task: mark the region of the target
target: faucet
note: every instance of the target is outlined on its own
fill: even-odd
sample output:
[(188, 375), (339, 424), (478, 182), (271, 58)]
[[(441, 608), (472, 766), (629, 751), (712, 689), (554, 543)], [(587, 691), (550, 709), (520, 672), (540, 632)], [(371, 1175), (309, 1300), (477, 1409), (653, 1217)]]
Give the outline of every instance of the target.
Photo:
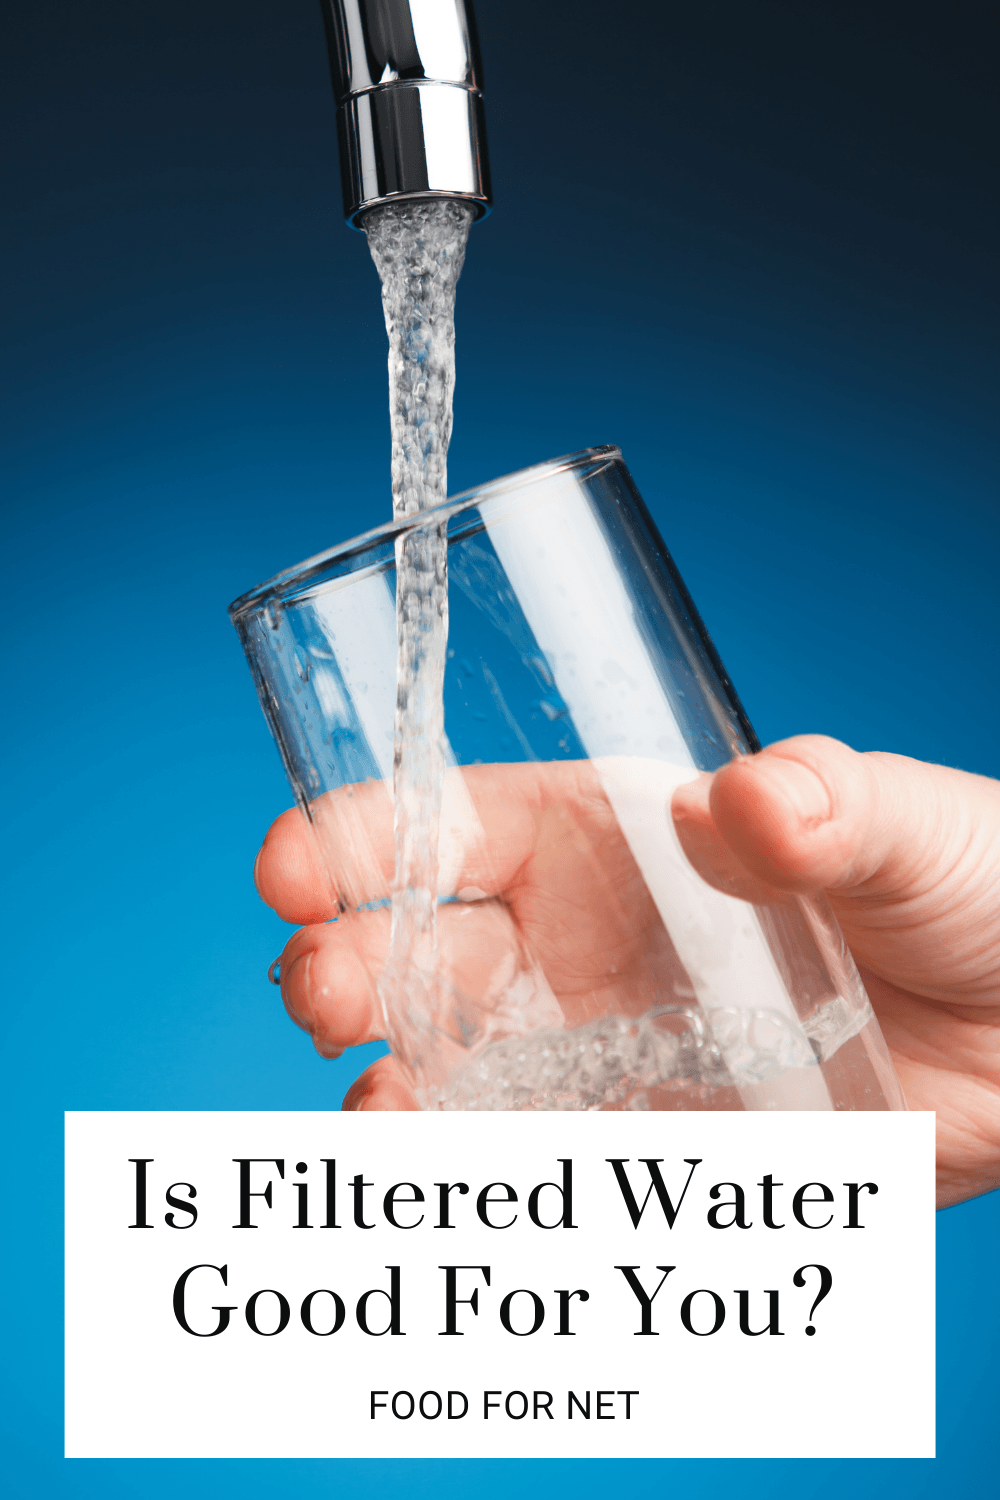
[(472, 203), (477, 219), (489, 212), (492, 203), (481, 88), (482, 72), (471, 0), (322, 0), (336, 101), (344, 211), (349, 226), (360, 229), (366, 211), (399, 199), (454, 198)]

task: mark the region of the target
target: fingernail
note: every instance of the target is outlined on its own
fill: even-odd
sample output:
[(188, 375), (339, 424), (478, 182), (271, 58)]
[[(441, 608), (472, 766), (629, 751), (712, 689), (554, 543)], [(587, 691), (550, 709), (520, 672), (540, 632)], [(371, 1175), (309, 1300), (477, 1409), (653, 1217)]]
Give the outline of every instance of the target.
[(334, 1046), (325, 1042), (321, 1039), (313, 1037), (314, 1047), (321, 1057), (327, 1060), (338, 1060), (343, 1054), (345, 1048)]
[(830, 820), (833, 811), (830, 793), (824, 781), (811, 767), (797, 760), (780, 760), (776, 758), (770, 762), (776, 780), (780, 780), (781, 790), (802, 824), (807, 827), (813, 827)]
[(302, 1030), (311, 1031), (311, 1006), (308, 987), (309, 973), (313, 952), (309, 950), (295, 958), (284, 974), (281, 987), (283, 1002), (290, 1017)]

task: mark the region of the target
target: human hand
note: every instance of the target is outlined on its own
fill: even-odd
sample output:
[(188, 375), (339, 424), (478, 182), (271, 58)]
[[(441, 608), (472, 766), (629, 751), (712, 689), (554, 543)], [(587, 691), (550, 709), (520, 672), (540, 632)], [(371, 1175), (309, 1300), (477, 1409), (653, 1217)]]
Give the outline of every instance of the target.
[[(779, 892), (826, 892), (857, 960), (911, 1107), (937, 1110), (939, 1204), (945, 1207), (1000, 1184), (1000, 784), (985, 778), (886, 754), (859, 755), (830, 738), (807, 736), (783, 742), (679, 787), (672, 800), (675, 826), (688, 858), (706, 879), (728, 893), (766, 904)], [(654, 982), (658, 919), (592, 771), (585, 763), (468, 768), (464, 775), (498, 857), (488, 900), (502, 901), (525, 932), (567, 1017), (637, 1011), (615, 997), (643, 995)], [(306, 825), (294, 809), (273, 824), (258, 858), (256, 876), (261, 895), (287, 920), (307, 923), (282, 954), (282, 990), (288, 1010), (326, 1056), (383, 1034), (381, 1011), (371, 983), (388, 946), (388, 912), (362, 912), (325, 926), (338, 909)], [(389, 1110), (417, 1107), (392, 1058), (384, 1058), (355, 1081), (344, 1108)], [(391, 834), (383, 800), (369, 815), (387, 892), (391, 878)]]
[[(662, 1003), (665, 988), (686, 982), (659, 914), (591, 762), (478, 765), (449, 773), (442, 812), (441, 891), (459, 898), (437, 908), (437, 972), (466, 998), (469, 1013), (491, 1011), (506, 999), (516, 973), (529, 980), (534, 1022), (547, 1010), (551, 1025), (574, 1027), (613, 1015), (642, 1015)], [(282, 993), (289, 1015), (311, 1034), (321, 1055), (336, 1056), (347, 1046), (384, 1036), (383, 1014), (375, 983), (384, 967), (389, 948), (390, 916), (386, 900), (393, 878), (392, 804), (382, 783), (372, 782), (328, 794), (314, 810), (328, 862), (295, 809), (282, 816), (269, 832), (255, 869), (259, 890), (284, 918), (308, 924), (290, 940), (281, 958)], [(416, 1109), (416, 1102), (391, 1058), (374, 1065), (349, 1091), (346, 1109)]]
[(769, 747), (677, 790), (673, 806), (676, 829), (690, 860), (711, 883), (747, 900), (767, 900), (769, 890), (826, 893), (859, 967), (910, 1107), (937, 1111), (938, 1204), (948, 1206), (1000, 1186), (1000, 782), (883, 752), (860, 755), (826, 736), (802, 736)]

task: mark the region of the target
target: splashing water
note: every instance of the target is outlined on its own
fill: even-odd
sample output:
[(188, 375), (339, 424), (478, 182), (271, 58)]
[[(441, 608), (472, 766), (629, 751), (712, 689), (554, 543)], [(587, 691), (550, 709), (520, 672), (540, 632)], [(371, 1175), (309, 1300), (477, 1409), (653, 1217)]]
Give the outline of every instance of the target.
[(424, 1093), (424, 1107), (446, 1110), (477, 1111), (650, 1109), (652, 1091), (667, 1085), (688, 1095), (688, 1107), (704, 1108), (716, 1091), (771, 1083), (789, 1069), (815, 1067), (829, 1058), (873, 1019), (870, 1003), (860, 1008), (836, 996), (800, 1027), (791, 1026), (786, 1015), (770, 1009), (722, 1007), (707, 1012), (690, 1005), (661, 1006), (638, 1018), (605, 1017), (569, 1031), (552, 1029), (496, 1042), (454, 1074), (446, 1087)]
[[(445, 762), (443, 691), (448, 629), (446, 530), (441, 524), (413, 531), (396, 541), (397, 693), (394, 734), (395, 862), (390, 953), (380, 986), (390, 1044), (399, 1057), (414, 1056), (434, 1009), (439, 822)], [(364, 221), (370, 250), (381, 279), (383, 306), (389, 342), (389, 377), (393, 516), (408, 517), (441, 503), (447, 498), (447, 453), (453, 421), (455, 295), (473, 215), (471, 206), (454, 200), (410, 200), (373, 210)]]

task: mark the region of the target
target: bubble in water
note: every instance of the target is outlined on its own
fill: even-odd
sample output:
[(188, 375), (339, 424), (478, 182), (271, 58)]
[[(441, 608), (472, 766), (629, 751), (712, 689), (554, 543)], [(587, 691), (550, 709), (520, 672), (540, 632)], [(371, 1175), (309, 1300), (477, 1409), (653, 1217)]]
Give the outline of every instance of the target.
[(670, 1084), (702, 1092), (756, 1086), (773, 1081), (789, 1069), (818, 1066), (861, 1030), (874, 1015), (869, 1004), (859, 1009), (837, 996), (810, 1018), (797, 1024), (780, 1012), (759, 1008), (726, 1007), (703, 1012), (696, 1004), (678, 1004), (656, 1008), (640, 1018), (608, 1017), (572, 1030), (548, 1029), (495, 1042), (461, 1068), (442, 1088), (421, 1090), (423, 1107), (447, 1111), (480, 1111), (649, 1109), (649, 1089)]

